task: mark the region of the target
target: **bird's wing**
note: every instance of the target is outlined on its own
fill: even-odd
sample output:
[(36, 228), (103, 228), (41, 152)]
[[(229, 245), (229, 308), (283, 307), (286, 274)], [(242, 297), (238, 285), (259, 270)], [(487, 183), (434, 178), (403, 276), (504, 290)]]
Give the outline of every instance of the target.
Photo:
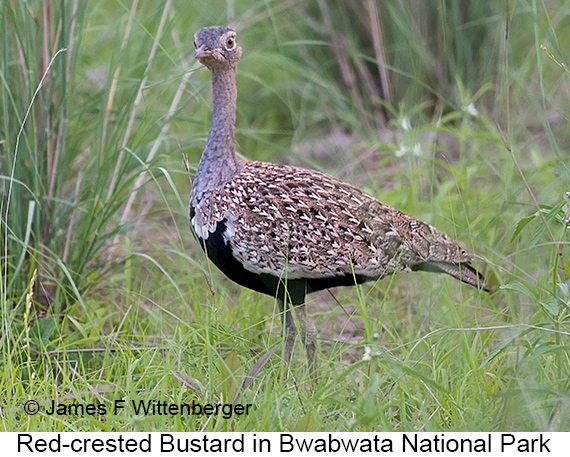
[(381, 277), (396, 271), (405, 271), (432, 258), (442, 261), (468, 262), (469, 258), (463, 249), (445, 235), (427, 224), (387, 206), (356, 188), (324, 174), (306, 169), (259, 162), (246, 162), (240, 172), (215, 194), (214, 198), (220, 204), (213, 209), (226, 226), (224, 237), (231, 246), (233, 254), (248, 271), (282, 276), (286, 275), (289, 279), (334, 277), (354, 274), (372, 278)]

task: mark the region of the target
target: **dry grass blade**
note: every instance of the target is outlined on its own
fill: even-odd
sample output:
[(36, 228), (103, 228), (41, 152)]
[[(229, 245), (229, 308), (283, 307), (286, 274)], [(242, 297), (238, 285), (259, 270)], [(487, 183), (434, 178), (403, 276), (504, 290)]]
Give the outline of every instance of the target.
[(378, 5), (375, 0), (368, 0), (368, 5), (372, 38), (379, 75), (381, 83), (382, 96), (388, 105), (392, 103), (390, 78), (386, 66), (387, 60), (383, 42), (381, 24), (379, 16)]
[[(174, 97), (172, 101), (164, 124), (147, 157), (144, 164), (148, 165), (153, 160), (163, 140), (169, 131), (171, 121), (177, 109), (187, 84), (188, 80), (187, 74), (184, 74)], [(131, 209), (136, 197), (139, 188), (146, 178), (147, 170), (143, 170), (136, 178), (131, 193), (123, 211), (121, 218), (121, 224), (124, 224), (130, 216)], [(165, 11), (169, 10), (171, 1), (169, 0), (165, 6)], [(166, 17), (165, 13), (162, 18)]]
[[(246, 376), (242, 388), (243, 390), (247, 389), (252, 383), (256, 377), (266, 365), (270, 358), (275, 352), (277, 350), (277, 346), (274, 347), (261, 356), (254, 364), (249, 371)], [(235, 403), (240, 394), (236, 393), (236, 397), (234, 400)]]
[[(358, 88), (356, 75), (349, 58), (346, 54), (345, 49), (349, 44), (345, 36), (336, 32), (327, 3), (323, 0), (318, 0), (318, 4), (322, 15), (324, 24), (326, 31), (329, 36), (331, 41), (336, 44), (331, 49), (340, 71), (343, 80), (350, 93), (350, 97), (354, 102), (360, 112), (365, 112), (364, 102)], [(366, 117), (361, 120), (368, 125), (365, 127), (370, 128), (372, 127)]]
[(200, 395), (203, 393), (203, 388), (197, 380), (186, 375), (179, 373), (175, 371), (171, 371), (171, 374), (179, 381), (186, 386)]
[[(130, 137), (130, 132), (136, 116), (138, 106), (142, 97), (142, 90), (146, 81), (146, 74), (149, 69), (156, 50), (156, 45), (160, 35), (158, 31), (147, 61), (147, 66), (145, 70), (145, 76), (141, 81), (134, 105), (129, 121), (129, 126), (126, 131), (124, 136), (119, 155), (107, 194), (107, 200), (110, 199), (115, 187), (118, 177), (118, 173), (124, 157), (124, 151)], [(122, 66), (119, 64), (116, 69), (114, 74), (109, 92), (107, 101), (103, 126), (101, 145), (104, 147), (106, 138), (107, 127), (109, 123), (110, 116), (114, 98)], [(138, 8), (139, 0), (134, 0), (131, 9), (127, 24), (121, 45), (119, 53), (122, 53), (129, 39), (135, 14)], [(159, 25), (159, 31), (161, 30)]]

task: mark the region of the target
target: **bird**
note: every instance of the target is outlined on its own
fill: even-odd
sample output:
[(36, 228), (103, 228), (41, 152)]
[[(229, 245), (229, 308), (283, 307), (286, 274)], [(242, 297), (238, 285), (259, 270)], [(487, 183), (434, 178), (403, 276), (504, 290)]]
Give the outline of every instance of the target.
[(237, 91), (236, 68), (242, 53), (235, 31), (228, 26), (212, 26), (200, 29), (194, 36), (195, 59), (210, 70), (212, 79), (212, 119), (208, 137), (192, 185), (189, 202), (189, 216), (192, 232), (209, 259), (231, 280), (244, 287), (277, 298), (283, 321), (284, 359), (289, 364), (298, 332), (306, 349), (309, 366), (314, 366), (317, 330), (306, 314), (305, 298), (308, 293), (339, 286), (349, 286), (380, 279), (398, 272), (421, 271), (444, 273), (481, 290), (489, 292), (483, 275), (475, 269), (467, 252), (443, 232), (417, 219), (387, 205), (352, 185), (315, 170), (281, 164), (238, 159), (236, 155), (235, 131)]

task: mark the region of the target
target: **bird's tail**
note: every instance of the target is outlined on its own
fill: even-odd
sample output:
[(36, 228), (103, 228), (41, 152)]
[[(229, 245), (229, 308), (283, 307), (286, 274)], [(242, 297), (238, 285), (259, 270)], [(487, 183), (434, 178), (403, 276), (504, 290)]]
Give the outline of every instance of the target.
[(456, 263), (441, 261), (427, 261), (414, 265), (412, 268), (413, 271), (424, 271), (448, 274), (457, 279), (472, 286), (490, 293), (489, 287), (485, 283), (484, 276), (468, 263)]

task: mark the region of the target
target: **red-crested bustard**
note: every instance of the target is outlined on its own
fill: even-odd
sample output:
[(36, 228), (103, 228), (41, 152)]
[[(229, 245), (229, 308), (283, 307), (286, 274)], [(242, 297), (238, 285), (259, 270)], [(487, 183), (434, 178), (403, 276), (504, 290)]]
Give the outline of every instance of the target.
[(277, 298), (284, 317), (284, 330), (286, 335), (285, 356), (289, 362), (297, 328), (290, 311), (294, 307), (310, 364), (314, 359), (316, 330), (307, 317), (304, 304), (307, 293), (337, 286), (353, 285), (387, 276), (396, 272), (421, 270), (448, 274), (468, 284), (487, 291), (483, 276), (471, 266), (471, 260), (466, 251), (446, 235), (433, 227), (380, 202), (357, 188), (314, 170), (256, 161), (239, 161), (235, 154), (236, 84), (236, 67), (242, 51), (234, 31), (227, 27), (215, 26), (201, 29), (195, 35), (196, 58), (212, 72), (213, 112), (210, 131), (192, 187), (189, 207), (191, 225), (195, 236), (211, 261), (232, 280), (243, 286)]

